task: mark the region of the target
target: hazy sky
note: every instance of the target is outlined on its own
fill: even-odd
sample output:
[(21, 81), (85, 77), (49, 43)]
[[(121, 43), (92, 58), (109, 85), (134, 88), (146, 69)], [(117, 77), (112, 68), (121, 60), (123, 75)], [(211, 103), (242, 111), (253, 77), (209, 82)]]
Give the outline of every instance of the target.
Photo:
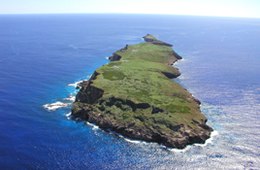
[(4, 14), (9, 13), (15, 14), (20, 13), (24, 14), (25, 13), (127, 13), (150, 14), (168, 14), (191, 15), (221, 16), (255, 17), (260, 18), (260, 0), (0, 0), (0, 13)]

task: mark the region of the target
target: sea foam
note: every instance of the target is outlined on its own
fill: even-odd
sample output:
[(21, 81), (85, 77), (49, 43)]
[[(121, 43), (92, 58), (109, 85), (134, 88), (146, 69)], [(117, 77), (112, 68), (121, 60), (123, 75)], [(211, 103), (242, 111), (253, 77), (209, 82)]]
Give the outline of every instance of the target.
[[(170, 148), (160, 144), (153, 142), (149, 142), (138, 140), (128, 139), (130, 138), (125, 137), (122, 135), (113, 131), (109, 131), (110, 134), (115, 135), (121, 138), (125, 141), (131, 143), (141, 145), (155, 145), (159, 146), (164, 149), (168, 150), (172, 152), (179, 153), (184, 153), (189, 150), (192, 149), (193, 146), (204, 147), (208, 145), (213, 143), (213, 138), (214, 140), (215, 136), (219, 135), (218, 130), (217, 132), (216, 130), (212, 132), (209, 139), (206, 140), (204, 144), (195, 144), (189, 145), (187, 146), (183, 149)], [(92, 123), (88, 122), (85, 123), (90, 126), (91, 126), (93, 130), (98, 130), (96, 129), (103, 130), (99, 128), (100, 127)], [(71, 116), (71, 112), (70, 111), (69, 116)]]
[(66, 119), (71, 119), (72, 112), (67, 113), (65, 116), (68, 118)]
[(85, 123), (90, 126), (91, 126), (93, 130), (96, 130), (100, 128), (96, 125), (92, 123), (88, 122)]
[(59, 101), (54, 103), (42, 105), (44, 106), (42, 107), (49, 111), (54, 111), (60, 108), (63, 108), (68, 106), (70, 104), (68, 103), (64, 103)]
[(84, 81), (85, 80), (81, 80), (73, 83), (69, 83), (68, 86), (75, 87), (76, 88), (80, 83)]
[(77, 96), (73, 95), (68, 96), (70, 97), (64, 98), (64, 100), (74, 102), (76, 98), (76, 97)]
[(216, 131), (216, 130), (212, 132), (209, 139), (206, 140), (204, 144), (200, 144), (194, 143), (196, 144), (186, 146), (184, 149), (168, 148), (166, 148), (170, 151), (178, 153), (183, 153), (191, 149), (192, 147), (193, 146), (204, 147), (208, 145), (208, 144), (212, 144), (213, 142), (213, 140), (215, 137), (216, 136), (219, 134), (218, 131)]

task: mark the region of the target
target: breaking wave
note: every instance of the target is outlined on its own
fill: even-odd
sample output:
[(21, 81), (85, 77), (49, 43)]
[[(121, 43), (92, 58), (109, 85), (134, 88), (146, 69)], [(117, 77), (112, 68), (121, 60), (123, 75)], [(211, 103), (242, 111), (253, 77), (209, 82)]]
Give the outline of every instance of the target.
[(47, 104), (43, 105), (43, 109), (44, 108), (49, 111), (56, 111), (57, 109), (66, 107), (70, 104), (66, 103), (65, 103), (58, 101), (50, 104)]

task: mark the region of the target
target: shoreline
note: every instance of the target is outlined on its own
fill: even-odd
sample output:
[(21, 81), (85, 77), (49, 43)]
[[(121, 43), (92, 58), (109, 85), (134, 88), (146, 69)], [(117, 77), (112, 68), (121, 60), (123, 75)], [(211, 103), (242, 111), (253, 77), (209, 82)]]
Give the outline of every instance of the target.
[[(196, 143), (205, 143), (206, 139), (210, 138), (210, 134), (214, 130), (206, 124), (207, 120), (200, 109), (201, 102), (178, 83), (171, 80), (180, 76), (179, 69), (173, 66), (175, 62), (183, 58), (172, 49), (172, 45), (157, 39), (152, 34), (147, 34), (144, 38), (145, 42), (133, 45), (127, 45), (115, 52), (109, 58), (110, 62), (94, 71), (89, 80), (77, 85), (80, 89), (76, 96), (76, 100), (72, 106), (72, 117), (95, 124), (107, 131), (111, 130), (133, 140), (142, 140), (148, 142), (155, 142), (163, 145), (167, 147), (182, 149), (189, 145)], [(133, 80), (139, 82), (137, 85)], [(155, 98), (161, 98), (159, 101)]]
[[(103, 129), (101, 128), (97, 125), (93, 123), (88, 122), (86, 121), (85, 123), (83, 122), (85, 125), (92, 128), (92, 130), (99, 130), (103, 132), (101, 133), (107, 133), (111, 134), (116, 137), (120, 138), (129, 143), (137, 145), (155, 145), (159, 148), (165, 149), (172, 152), (177, 153), (183, 153), (191, 149), (195, 146), (201, 147), (205, 147), (210, 144), (212, 144), (215, 137), (219, 135), (219, 132), (216, 130), (212, 131), (209, 138), (204, 142), (206, 143), (199, 144), (201, 143), (196, 143), (189, 145), (182, 149), (168, 147), (163, 145), (156, 142), (149, 142), (141, 140), (134, 140), (124, 136), (114, 131), (108, 130)], [(68, 114), (66, 114), (66, 117), (69, 119), (73, 119), (71, 116), (71, 112)]]
[[(93, 123), (86, 121), (84, 124), (90, 127), (92, 127), (92, 130), (100, 130), (104, 133), (108, 132), (108, 133), (120, 138), (121, 138), (125, 141), (133, 144), (144, 145), (156, 145), (160, 148), (177, 153), (183, 153), (191, 149), (195, 146), (204, 147), (208, 145), (209, 144), (211, 144), (215, 137), (215, 136), (219, 136), (218, 131), (215, 130), (211, 132), (210, 137), (204, 142), (206, 143), (199, 144), (201, 143), (196, 143), (189, 145), (182, 149), (168, 147), (163, 145), (156, 142), (151, 142), (140, 140), (134, 140), (125, 136), (121, 135), (121, 134), (114, 131), (109, 130), (100, 128), (99, 126)], [(73, 95), (71, 93), (68, 97), (63, 99), (65, 101), (71, 101), (72, 103), (64, 103), (60, 101), (57, 101), (53, 103), (43, 105), (44, 109), (45, 109), (48, 111), (53, 112), (57, 110), (62, 108), (66, 108), (70, 105), (75, 101), (76, 95), (77, 94)], [(78, 90), (77, 90), (79, 87), (82, 82), (87, 81), (90, 79), (83, 79), (81, 80), (76, 81), (73, 83), (69, 83), (67, 86), (76, 88), (75, 89), (75, 92), (76, 94)], [(53, 105), (57, 103), (58, 104), (66, 104), (66, 106), (57, 107), (57, 109), (54, 105), (55, 108), (48, 108), (45, 106), (49, 105)], [(73, 120), (73, 116), (71, 112), (65, 114), (68, 120)], [(179, 60), (175, 60), (175, 61), (171, 63), (172, 66), (178, 63)], [(88, 76), (90, 78), (91, 76), (92, 75)]]
[[(114, 131), (111, 131), (100, 128), (99, 126), (93, 123), (86, 121), (87, 122), (82, 122), (87, 126), (92, 127), (92, 130), (99, 130), (103, 132), (101, 133), (108, 133), (120, 138), (129, 143), (139, 145), (156, 145), (160, 148), (165, 149), (172, 152), (177, 153), (183, 153), (193, 148), (194, 146), (205, 147), (210, 144), (213, 143), (214, 138), (219, 135), (218, 131), (215, 130), (211, 132), (210, 137), (203, 144), (195, 143), (191, 145), (187, 145), (185, 148), (181, 149), (173, 148), (162, 145), (155, 142), (150, 142), (139, 140), (134, 140), (130, 138), (124, 136)], [(77, 88), (82, 82), (87, 81), (89, 80), (87, 79), (76, 81), (72, 83), (68, 83), (68, 85), (67, 86), (76, 88), (75, 89), (75, 92), (77, 92)], [(44, 106), (48, 104), (43, 105), (43, 106), (47, 111), (52, 112), (54, 112), (59, 109), (69, 107), (67, 106), (72, 104), (73, 103), (68, 103), (68, 105), (66, 106), (61, 107), (53, 109), (49, 109), (44, 107)], [(65, 115), (68, 120), (73, 120), (72, 113), (70, 112), (66, 114)], [(75, 99), (76, 95), (69, 95), (69, 97), (63, 99), (65, 100), (69, 98), (70, 97)], [(61, 103), (63, 102), (57, 101), (55, 102), (50, 104)], [(180, 60), (176, 60), (178, 61), (173, 62), (173, 64), (179, 63), (177, 62)], [(73, 102), (72, 100), (68, 100), (68, 101), (72, 101)], [(87, 76), (90, 77), (92, 76)]]

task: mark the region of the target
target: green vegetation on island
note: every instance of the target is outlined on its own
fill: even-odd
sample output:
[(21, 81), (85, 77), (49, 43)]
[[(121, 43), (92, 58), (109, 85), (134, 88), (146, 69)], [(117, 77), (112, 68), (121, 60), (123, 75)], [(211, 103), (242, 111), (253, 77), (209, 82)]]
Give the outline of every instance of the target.
[(210, 136), (212, 129), (205, 124), (207, 120), (200, 110), (199, 105), (199, 101), (192, 96), (188, 91), (172, 80), (180, 75), (179, 70), (171, 65), (181, 58), (171, 47), (172, 45), (156, 39), (154, 36), (149, 34), (143, 38), (146, 42), (134, 45), (127, 45), (123, 48), (117, 51), (109, 58), (111, 62), (101, 67), (94, 72), (90, 80), (83, 82), (74, 102), (72, 110), (73, 117), (94, 123), (101, 127), (99, 128), (112, 130), (129, 138), (159, 143), (169, 147), (179, 148), (183, 148), (187, 145), (195, 143), (204, 143)]

